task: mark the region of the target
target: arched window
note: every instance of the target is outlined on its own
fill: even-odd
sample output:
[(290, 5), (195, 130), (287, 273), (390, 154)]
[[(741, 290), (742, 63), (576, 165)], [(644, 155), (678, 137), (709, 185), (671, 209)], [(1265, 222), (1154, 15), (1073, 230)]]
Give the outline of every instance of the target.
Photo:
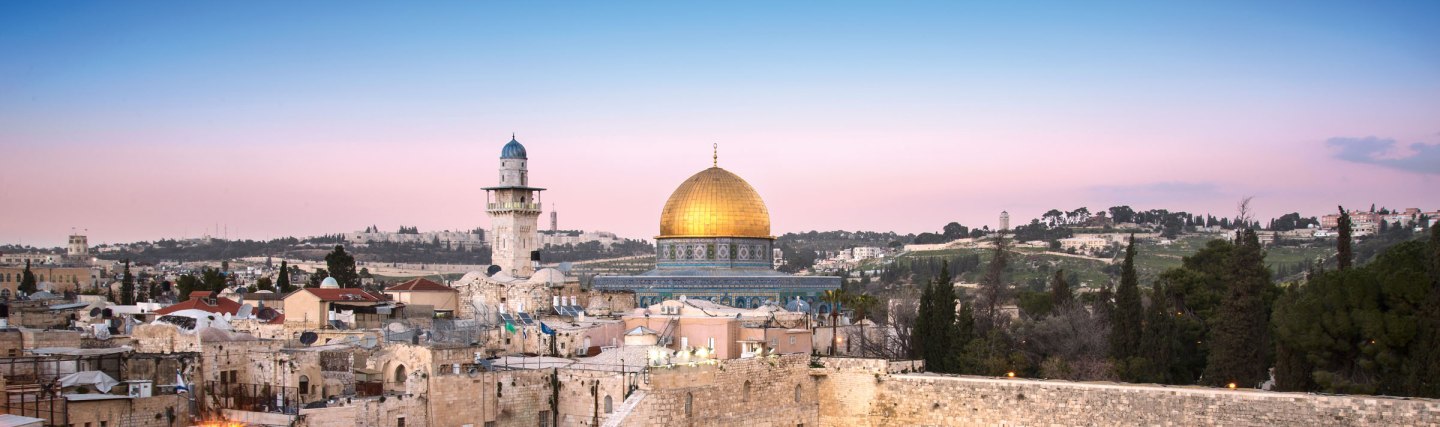
[(803, 390), (801, 385), (796, 385), (794, 395), (794, 399), (795, 403), (800, 403), (802, 398), (802, 392)]
[(604, 399), (604, 413), (609, 414), (613, 412), (612, 400), (611, 396), (607, 395)]
[(309, 389), (309, 383), (310, 381), (307, 375), (301, 375), (299, 379), (299, 384), (298, 389), (299, 393), (304, 394), (308, 394), (310, 390)]
[(751, 383), (748, 379), (743, 385), (742, 394), (742, 401), (747, 403), (750, 399)]
[(685, 407), (684, 405), (685, 415), (689, 417), (693, 416), (693, 393), (687, 393), (685, 401)]
[(404, 365), (400, 365), (395, 368), (394, 374), (394, 382), (399, 383), (405, 382), (406, 378), (406, 370)]

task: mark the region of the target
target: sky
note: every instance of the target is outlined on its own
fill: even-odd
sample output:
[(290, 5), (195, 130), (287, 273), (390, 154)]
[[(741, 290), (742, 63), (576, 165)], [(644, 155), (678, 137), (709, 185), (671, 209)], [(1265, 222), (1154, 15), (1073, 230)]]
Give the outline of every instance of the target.
[(531, 185), (549, 188), (541, 199), (559, 212), (560, 228), (612, 231), (631, 238), (653, 238), (665, 199), (685, 178), (711, 165), (712, 144), (719, 144), (719, 165), (749, 180), (769, 205), (774, 233), (820, 230), (938, 231), (947, 222), (994, 227), (1004, 209), (1019, 223), (1054, 209), (1127, 205), (1228, 216), (1247, 195), (1262, 219), (1292, 212), (1318, 217), (1341, 206), (1440, 207), (1440, 2), (1208, 1), (1138, 2), (365, 2), (20, 1), (0, 5), (0, 242), (57, 247), (74, 228), (99, 243), (217, 235), (258, 239), (416, 226), (423, 230), (487, 228), (482, 187), (496, 184), (499, 150), (513, 134), (529, 149)]

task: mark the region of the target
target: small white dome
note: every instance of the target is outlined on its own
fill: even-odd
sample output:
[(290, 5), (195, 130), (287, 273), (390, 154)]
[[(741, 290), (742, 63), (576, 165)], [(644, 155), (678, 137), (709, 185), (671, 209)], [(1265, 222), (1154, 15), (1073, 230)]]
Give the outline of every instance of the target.
[(332, 277), (327, 277), (321, 281), (320, 288), (324, 289), (325, 288), (340, 288), (338, 282)]
[(558, 270), (553, 268), (545, 268), (538, 271), (530, 278), (530, 282), (535, 283), (540, 283), (554, 285), (559, 285), (565, 283), (565, 275)]

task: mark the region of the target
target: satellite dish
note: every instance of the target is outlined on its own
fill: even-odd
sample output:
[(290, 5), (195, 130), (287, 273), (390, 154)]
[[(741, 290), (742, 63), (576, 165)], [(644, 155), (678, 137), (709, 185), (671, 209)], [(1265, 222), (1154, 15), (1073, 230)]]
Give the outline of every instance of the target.
[(242, 296), (248, 292), (248, 288), (242, 287), (237, 287), (234, 292), (239, 295), (243, 295)]
[(271, 321), (279, 316), (279, 312), (272, 308), (264, 307), (259, 310), (256, 314), (256, 318), (262, 321), (267, 322)]
[(102, 313), (100, 308), (96, 307), (97, 308), (92, 308), (89, 312), (89, 316), (93, 318), (94, 317), (99, 317)]
[(307, 346), (311, 345), (318, 341), (318, 335), (314, 332), (308, 331), (301, 334), (299, 341), (303, 344)]
[(502, 267), (495, 265), (490, 265), (486, 270), (486, 275), (491, 276), (502, 271)]
[(240, 319), (246, 319), (251, 318), (254, 312), (254, 307), (249, 304), (243, 304), (237, 311), (235, 318)]
[(360, 342), (359, 346), (365, 349), (372, 349), (378, 344), (378, 340), (374, 336), (366, 335)]
[(394, 322), (386, 326), (387, 331), (397, 334), (404, 333), (410, 330), (404, 323)]

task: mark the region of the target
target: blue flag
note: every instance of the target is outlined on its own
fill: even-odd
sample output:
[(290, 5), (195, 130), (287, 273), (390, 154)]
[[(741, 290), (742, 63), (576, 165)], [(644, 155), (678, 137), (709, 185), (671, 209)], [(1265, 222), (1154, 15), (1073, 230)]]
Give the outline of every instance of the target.
[(545, 324), (542, 322), (541, 324), (540, 322), (541, 331), (546, 334), (549, 335), (555, 335), (556, 331), (550, 328)]

